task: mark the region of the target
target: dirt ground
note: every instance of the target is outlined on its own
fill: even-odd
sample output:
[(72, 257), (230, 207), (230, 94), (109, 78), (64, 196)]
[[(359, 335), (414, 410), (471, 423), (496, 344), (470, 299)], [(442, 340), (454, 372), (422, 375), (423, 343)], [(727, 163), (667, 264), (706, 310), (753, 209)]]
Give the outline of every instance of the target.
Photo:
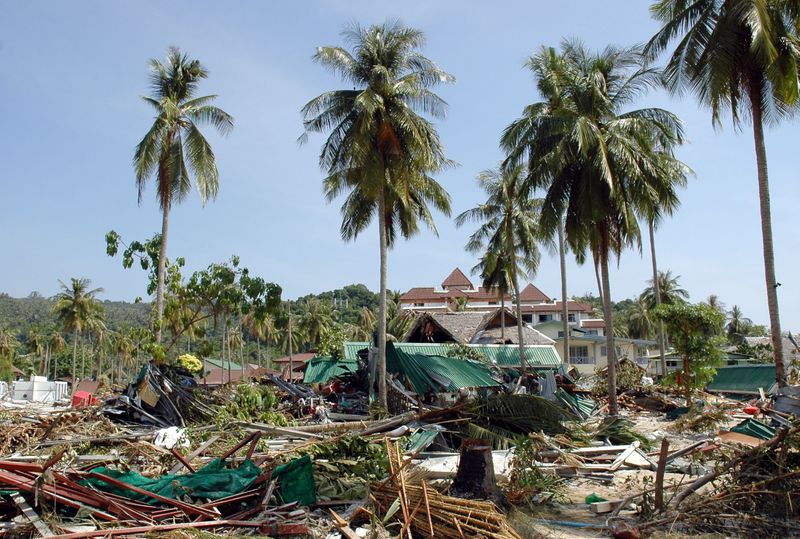
[[(517, 511), (510, 516), (510, 520), (520, 534), (527, 539), (543, 537), (562, 539), (580, 538), (579, 539), (610, 537), (607, 532), (599, 527), (607, 526), (608, 515), (596, 515), (590, 511), (584, 499), (591, 493), (609, 500), (621, 500), (644, 489), (646, 484), (653, 485), (656, 472), (648, 470), (617, 470), (611, 483), (585, 479), (569, 479), (567, 491), (568, 502), (542, 508), (534, 513)], [(664, 414), (644, 412), (630, 414), (620, 413), (632, 420), (637, 431), (656, 441), (653, 449), (648, 453), (653, 462), (657, 461), (657, 454), (661, 439), (665, 437), (670, 441), (669, 451), (673, 452), (710, 437), (714, 433), (674, 433), (667, 429), (671, 422), (664, 418)], [(684, 484), (697, 478), (681, 473), (665, 473), (665, 486)], [(686, 536), (678, 534), (662, 534), (652, 536), (664, 539), (678, 539)], [(594, 526), (585, 528), (568, 526), (565, 522)], [(623, 510), (620, 516), (633, 516), (633, 511)], [(669, 491), (664, 498), (669, 500)], [(717, 536), (704, 536), (709, 539)], [(732, 422), (729, 426), (735, 424), (737, 420)]]

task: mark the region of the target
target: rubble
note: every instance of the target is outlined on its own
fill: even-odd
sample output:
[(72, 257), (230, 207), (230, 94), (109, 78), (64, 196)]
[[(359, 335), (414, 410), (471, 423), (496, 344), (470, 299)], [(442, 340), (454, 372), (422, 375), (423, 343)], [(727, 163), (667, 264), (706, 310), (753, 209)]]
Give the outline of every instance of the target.
[[(424, 374), (417, 361), (396, 365), (390, 381), (397, 414), (381, 418), (369, 417), (360, 373), (325, 364), (325, 372), (339, 372), (343, 379), (303, 385), (268, 376), (258, 383), (244, 381), (216, 387), (193, 384), (180, 371), (148, 363), (135, 382), (106, 401), (77, 407), (27, 405), (0, 411), (0, 537), (60, 537), (139, 536), (152, 533), (189, 534), (191, 529), (227, 534), (330, 537), (407, 536), (516, 538), (587, 530), (621, 534), (645, 534), (662, 529), (730, 534), (734, 528), (776, 536), (796, 534), (800, 471), (797, 417), (778, 409), (778, 398), (761, 395), (745, 403), (711, 395), (700, 396), (704, 406), (684, 410), (673, 395), (655, 386), (627, 388), (620, 393), (621, 416), (603, 417), (604, 397), (591, 398), (559, 373), (557, 388), (545, 396), (513, 394), (503, 386), (490, 387), (484, 371), (463, 371), (455, 381), (445, 371)], [(479, 391), (464, 385), (469, 378), (483, 385)]]

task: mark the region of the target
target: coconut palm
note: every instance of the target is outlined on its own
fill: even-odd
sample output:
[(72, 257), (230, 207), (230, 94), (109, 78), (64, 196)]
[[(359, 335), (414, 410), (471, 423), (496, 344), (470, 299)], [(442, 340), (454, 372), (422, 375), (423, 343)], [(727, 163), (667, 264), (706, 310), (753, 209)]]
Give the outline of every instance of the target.
[(526, 106), (522, 117), (507, 127), (500, 142), (509, 155), (507, 166), (516, 165), (526, 158), (529, 162), (527, 180), (528, 188), (545, 190), (541, 221), (542, 232), (552, 237), (563, 218), (566, 242), (579, 261), (585, 260), (587, 250), (600, 268), (609, 365), (609, 413), (616, 416), (616, 363), (609, 277), (609, 258), (630, 246), (641, 247), (641, 233), (636, 219), (643, 217), (650, 200), (676, 200), (674, 171), (685, 173), (685, 168), (671, 155), (672, 148), (682, 142), (682, 126), (676, 116), (662, 109), (652, 108), (624, 111), (632, 102), (660, 80), (658, 70), (646, 64), (639, 48), (607, 48), (598, 53), (590, 53), (578, 42), (564, 42), (560, 54), (550, 48), (543, 49), (530, 63), (539, 87), (558, 95), (543, 93), (545, 101)]
[(102, 306), (95, 296), (103, 291), (102, 287), (91, 289), (91, 280), (83, 278), (71, 278), (71, 287), (60, 281), (62, 291), (55, 296), (55, 303), (53, 307), (54, 314), (64, 330), (73, 334), (72, 378), (73, 388), (77, 380), (77, 358), (78, 342), (82, 332), (97, 327), (97, 322), (101, 320), (104, 311)]
[(752, 120), (756, 159), (765, 278), (777, 383), (780, 387), (786, 384), (783, 360), (782, 341), (775, 272), (767, 160), (763, 130), (764, 124), (774, 124), (793, 112), (800, 93), (798, 70), (800, 63), (800, 48), (798, 38), (798, 3), (779, 0), (660, 0), (651, 5), (651, 13), (663, 26), (647, 45), (648, 52), (654, 57), (667, 48), (673, 40), (679, 41), (667, 63), (664, 80), (666, 86), (676, 94), (687, 89), (696, 95), (701, 104), (711, 109), (713, 125), (720, 126), (722, 113), (730, 111), (734, 125), (738, 128), (743, 118)]
[(529, 198), (523, 182), (524, 165), (519, 165), (497, 170), (485, 170), (478, 175), (478, 183), (488, 196), (485, 202), (456, 216), (456, 225), (461, 226), (469, 222), (479, 222), (479, 229), (471, 235), (466, 246), (467, 251), (481, 255), (481, 260), (472, 271), (480, 274), (484, 283), (510, 283), (515, 298), (519, 350), (522, 375), (526, 373), (524, 341), (520, 297), (519, 275), (534, 276), (538, 268), (540, 256), (537, 244), (540, 238), (538, 223), (541, 201)]
[(652, 333), (654, 324), (650, 314), (650, 308), (645, 299), (641, 296), (633, 302), (628, 311), (628, 336), (639, 339), (646, 339), (650, 337)]
[(39, 358), (38, 372), (44, 372), (45, 366), (45, 356), (46, 340), (41, 328), (35, 327), (29, 330), (26, 337), (26, 343), (28, 352), (32, 354), (34, 361)]
[(57, 379), (57, 361), (51, 359), (53, 354), (54, 353), (58, 353), (66, 349), (66, 341), (61, 331), (56, 328), (53, 328), (47, 340), (47, 356), (45, 374), (49, 373), (51, 360), (53, 365), (53, 379)]
[(308, 340), (309, 345), (315, 349), (319, 344), (320, 338), (323, 333), (330, 328), (333, 323), (333, 318), (329, 304), (324, 303), (317, 299), (312, 299), (303, 305), (303, 312), (298, 322)]
[(651, 310), (655, 309), (657, 305), (662, 304), (670, 305), (684, 302), (689, 299), (689, 292), (679, 286), (680, 275), (673, 276), (670, 270), (663, 272), (658, 272), (658, 278), (647, 280), (649, 286), (642, 292), (642, 296)]
[(706, 301), (706, 304), (718, 311), (724, 313), (722, 314), (728, 313), (725, 304), (720, 300), (719, 296), (715, 294), (710, 294)]
[(319, 47), (313, 59), (341, 76), (349, 88), (324, 93), (308, 102), (302, 109), (305, 131), (301, 142), (311, 133), (331, 132), (322, 147), (319, 162), (326, 175), (323, 188), (329, 202), (343, 194), (341, 236), (346, 241), (352, 240), (367, 228), (375, 217), (378, 223), (380, 256), (380, 294), (378, 324), (378, 401), (385, 409), (386, 403), (385, 373), (387, 320), (387, 252), (399, 235), (407, 239), (419, 231), (419, 221), (436, 232), (429, 205), (449, 215), (450, 201), (446, 192), (430, 175), (449, 165), (434, 126), (418, 113), (440, 118), (444, 116), (447, 104), (429, 88), (455, 80), (418, 51), (425, 41), (421, 31), (405, 27), (395, 21), (365, 28), (354, 24), (343, 32), (344, 39), (353, 48), (349, 51), (341, 47)]
[(233, 127), (233, 118), (223, 110), (211, 104), (216, 99), (216, 95), (196, 96), (200, 79), (207, 78), (208, 73), (198, 60), (192, 60), (177, 48), (169, 47), (165, 64), (155, 58), (150, 60), (150, 79), (152, 94), (141, 98), (155, 109), (156, 115), (152, 126), (136, 148), (133, 161), (140, 204), (148, 179), (155, 177), (157, 195), (162, 212), (162, 226), (157, 274), (156, 301), (156, 342), (161, 343), (161, 323), (164, 307), (164, 287), (169, 217), (172, 205), (183, 200), (190, 192), (193, 178), (202, 202), (215, 198), (218, 190), (218, 172), (214, 154), (210, 145), (199, 129), (199, 125), (210, 124), (225, 136)]
[(749, 331), (753, 324), (752, 320), (744, 316), (744, 315), (741, 309), (738, 305), (733, 305), (731, 310), (727, 314), (727, 323), (725, 328), (727, 333), (728, 340), (733, 344), (742, 344)]

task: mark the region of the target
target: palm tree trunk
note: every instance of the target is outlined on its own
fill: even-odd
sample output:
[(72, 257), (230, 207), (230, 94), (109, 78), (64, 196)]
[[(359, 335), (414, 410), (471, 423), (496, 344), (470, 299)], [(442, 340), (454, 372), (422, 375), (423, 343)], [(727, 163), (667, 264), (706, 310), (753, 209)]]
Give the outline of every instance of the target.
[[(658, 307), (661, 303), (660, 282), (659, 284), (657, 265), (655, 244), (654, 243), (654, 224), (652, 219), (648, 220), (649, 235), (651, 250), (651, 257), (652, 261), (654, 290), (656, 307)], [(658, 338), (662, 376), (666, 376), (667, 372), (667, 368), (665, 356), (665, 345), (663, 320), (658, 320)]]
[[(386, 342), (387, 320), (387, 266), (388, 248), (386, 222), (386, 208), (385, 193), (381, 193), (378, 216), (380, 263), (379, 319), (378, 340), (378, 362), (377, 366), (378, 404), (383, 410), (387, 410), (386, 373)], [(388, 182), (388, 170), (386, 174)]]
[[(230, 344), (228, 340), (227, 323), (228, 323), (226, 315), (223, 321), (223, 336), (222, 351), (223, 369), (224, 367), (223, 376), (226, 370), (227, 372), (228, 384), (231, 380), (230, 349)], [(226, 359), (226, 349), (227, 351), (227, 364), (225, 363)], [(223, 378), (224, 381), (224, 375)]]
[(565, 237), (563, 220), (560, 219), (558, 229), (558, 243), (560, 264), (562, 295), (562, 315), (564, 339), (564, 358), (568, 369), (571, 363), (569, 339), (570, 341), (570, 328), (568, 316), (567, 279), (566, 270), (565, 241)]
[[(524, 339), (523, 332), (523, 324), (521, 312), (520, 292), (518, 282), (518, 277), (515, 270), (512, 279), (512, 285), (514, 289), (516, 309), (517, 324), (519, 349), (521, 372), (521, 376), (520, 380), (526, 376), (527, 370)], [(516, 268), (516, 262), (512, 257), (512, 268)]]
[(505, 294), (502, 290), (500, 293), (501, 311), (501, 338), (502, 344), (505, 344), (505, 303), (504, 298)]
[(257, 347), (257, 363), (260, 367), (264, 366), (262, 364), (260, 348), (260, 337), (256, 337)]
[(600, 265), (599, 260), (595, 259), (594, 263), (594, 267), (599, 296), (602, 303), (603, 300), (603, 289), (601, 281), (600, 272)]
[(293, 363), (293, 335), (292, 320), (291, 305), (291, 301), (289, 301), (288, 304), (289, 311), (288, 316), (288, 344), (289, 366), (288, 381), (292, 381)]
[(761, 102), (760, 88), (754, 84), (750, 84), (750, 97), (753, 119), (753, 126), (758, 178), (764, 264), (773, 351), (773, 356), (776, 369), (776, 380), (779, 387), (786, 386), (783, 358), (783, 348), (777, 292), (778, 285), (775, 274), (775, 268), (771, 216), (767, 160), (763, 130), (763, 113)]
[(81, 343), (81, 357), (82, 361), (81, 366), (81, 380), (85, 379), (86, 377), (86, 373), (85, 369), (86, 365), (86, 351), (85, 344)]
[(156, 343), (160, 344), (162, 340), (162, 321), (164, 306), (165, 270), (167, 247), (168, 226), (169, 206), (163, 206), (161, 241), (157, 272), (156, 307)]
[(77, 357), (78, 335), (78, 330), (75, 328), (73, 338), (73, 349), (72, 372), (72, 389), (74, 394), (77, 383)]
[(684, 356), (683, 361), (683, 378), (685, 394), (686, 404), (687, 408), (692, 406), (692, 395), (691, 372), (691, 368), (689, 358), (688, 356)]
[(609, 253), (608, 246), (607, 232), (605, 232), (603, 251), (601, 253), (602, 293), (606, 337), (609, 402), (609, 415), (614, 416), (618, 415), (618, 408), (616, 390), (616, 359), (613, 330), (613, 315), (612, 311), (608, 262)]

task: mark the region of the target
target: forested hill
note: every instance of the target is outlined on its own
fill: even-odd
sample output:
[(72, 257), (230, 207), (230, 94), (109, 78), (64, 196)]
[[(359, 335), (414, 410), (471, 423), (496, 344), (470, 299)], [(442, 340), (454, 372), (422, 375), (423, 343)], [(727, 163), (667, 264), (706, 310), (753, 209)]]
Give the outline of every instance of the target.
[[(52, 311), (54, 302), (49, 298), (33, 294), (26, 298), (13, 298), (3, 293), (0, 297), (0, 328), (5, 328), (25, 334), (34, 327), (46, 328), (56, 323)], [(125, 326), (134, 327), (147, 325), (151, 306), (147, 303), (132, 303), (121, 301), (100, 301), (106, 313), (104, 319), (108, 329), (116, 330)]]

